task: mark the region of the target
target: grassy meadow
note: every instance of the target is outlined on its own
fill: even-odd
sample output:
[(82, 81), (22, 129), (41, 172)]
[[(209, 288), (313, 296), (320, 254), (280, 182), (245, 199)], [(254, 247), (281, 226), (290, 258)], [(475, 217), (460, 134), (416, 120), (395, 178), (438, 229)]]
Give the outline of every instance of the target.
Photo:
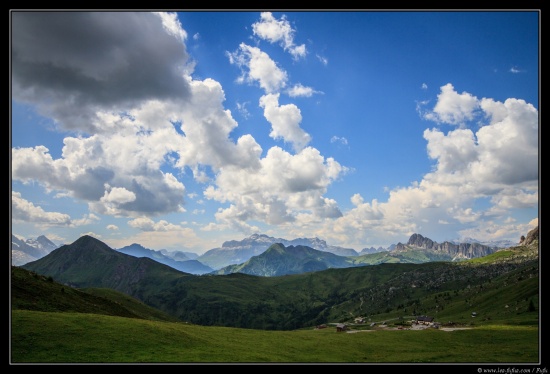
[(453, 331), (438, 329), (412, 330), (357, 330), (351, 329), (347, 332), (339, 332), (332, 326), (322, 329), (305, 329), (290, 331), (272, 331), (192, 325), (180, 322), (166, 322), (93, 314), (46, 312), (22, 310), (12, 310), (11, 362), (15, 364), (20, 363), (510, 363), (535, 363), (539, 361), (539, 330), (537, 326), (515, 326), (493, 325)]

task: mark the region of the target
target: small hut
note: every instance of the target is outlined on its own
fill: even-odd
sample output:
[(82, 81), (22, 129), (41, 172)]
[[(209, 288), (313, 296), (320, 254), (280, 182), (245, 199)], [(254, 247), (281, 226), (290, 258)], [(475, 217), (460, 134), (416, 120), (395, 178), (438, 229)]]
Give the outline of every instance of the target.
[(347, 325), (343, 324), (344, 323), (340, 323), (336, 325), (336, 331), (338, 332), (342, 332), (347, 330)]

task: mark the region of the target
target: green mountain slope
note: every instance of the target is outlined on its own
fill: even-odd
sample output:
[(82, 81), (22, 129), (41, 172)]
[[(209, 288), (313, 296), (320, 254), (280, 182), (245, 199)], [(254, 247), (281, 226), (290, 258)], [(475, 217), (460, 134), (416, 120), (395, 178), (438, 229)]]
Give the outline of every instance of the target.
[(354, 266), (371, 265), (376, 265), (384, 263), (410, 263), (417, 264), (438, 261), (452, 261), (452, 257), (445, 253), (440, 253), (411, 247), (405, 250), (395, 251), (386, 251), (358, 256), (349, 258), (349, 263)]
[(176, 318), (156, 310), (125, 294), (109, 289), (77, 289), (65, 286), (55, 281), (50, 277), (43, 276), (16, 266), (11, 266), (11, 310), (30, 310), (48, 312), (89, 313), (123, 317), (165, 321), (177, 321)]
[(100, 288), (109, 288), (143, 300), (158, 287), (166, 287), (175, 279), (192, 275), (177, 270), (148, 258), (137, 258), (112, 249), (104, 243), (90, 236), (83, 236), (69, 245), (65, 245), (57, 249), (40, 259), (21, 266), (22, 268), (51, 277), (57, 282), (79, 288), (91, 287)]

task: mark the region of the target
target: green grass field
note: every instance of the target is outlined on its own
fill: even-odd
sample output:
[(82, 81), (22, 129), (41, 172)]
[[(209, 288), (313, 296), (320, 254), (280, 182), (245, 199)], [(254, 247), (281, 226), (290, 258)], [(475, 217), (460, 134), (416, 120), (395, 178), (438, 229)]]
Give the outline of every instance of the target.
[(466, 330), (447, 331), (432, 329), (418, 331), (410, 330), (387, 330), (348, 332), (338, 332), (331, 326), (324, 329), (304, 329), (292, 331), (272, 331), (191, 325), (179, 322), (165, 322), (92, 314), (48, 312), (13, 310), (11, 317), (11, 360), (12, 364), (23, 363), (481, 363), (539, 363), (539, 330), (537, 326), (508, 326), (496, 325), (477, 327)]

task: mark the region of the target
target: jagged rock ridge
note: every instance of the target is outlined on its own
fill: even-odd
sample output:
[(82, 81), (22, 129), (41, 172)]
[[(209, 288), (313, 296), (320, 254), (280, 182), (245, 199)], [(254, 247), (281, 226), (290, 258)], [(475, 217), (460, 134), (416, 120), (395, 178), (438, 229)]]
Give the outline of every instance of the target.
[(498, 247), (492, 247), (477, 243), (463, 243), (457, 244), (447, 241), (442, 243), (438, 243), (428, 238), (426, 238), (419, 234), (416, 233), (411, 236), (406, 244), (398, 243), (392, 251), (405, 251), (413, 249), (419, 249), (441, 253), (447, 254), (453, 258), (453, 260), (468, 259), (486, 256), (498, 250)]

